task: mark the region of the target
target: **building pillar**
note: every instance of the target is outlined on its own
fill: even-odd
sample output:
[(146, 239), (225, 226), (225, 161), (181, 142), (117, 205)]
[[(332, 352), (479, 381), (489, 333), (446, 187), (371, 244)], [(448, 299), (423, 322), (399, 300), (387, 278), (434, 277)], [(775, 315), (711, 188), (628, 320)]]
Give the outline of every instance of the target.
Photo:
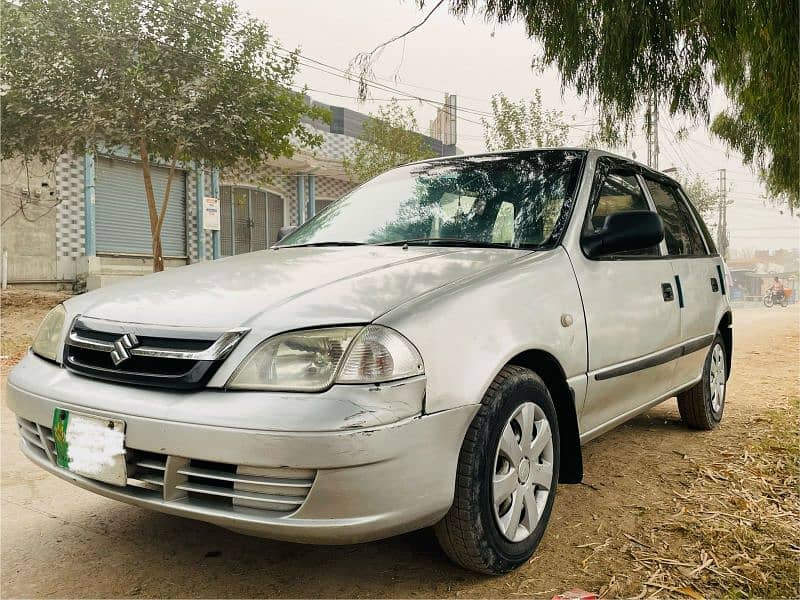
[(95, 220), (95, 154), (87, 151), (84, 155), (84, 252), (85, 256), (96, 256)]
[(306, 210), (306, 198), (305, 185), (306, 175), (301, 173), (296, 176), (297, 185), (296, 190), (297, 212), (297, 226), (301, 225), (305, 222)]
[[(211, 172), (211, 180), (212, 196), (217, 199), (218, 203), (219, 214), (221, 214), (221, 206), (219, 182), (219, 168), (213, 168)], [(221, 254), (220, 239), (220, 230), (212, 230), (212, 256), (213, 260), (219, 259)]]
[(311, 175), (311, 173), (308, 177), (308, 202), (307, 213), (308, 219), (312, 218), (315, 214), (316, 208), (316, 175)]
[(203, 220), (204, 209), (203, 204), (205, 189), (205, 175), (202, 163), (195, 165), (195, 177), (196, 215), (197, 255), (198, 261), (205, 261), (205, 236)]

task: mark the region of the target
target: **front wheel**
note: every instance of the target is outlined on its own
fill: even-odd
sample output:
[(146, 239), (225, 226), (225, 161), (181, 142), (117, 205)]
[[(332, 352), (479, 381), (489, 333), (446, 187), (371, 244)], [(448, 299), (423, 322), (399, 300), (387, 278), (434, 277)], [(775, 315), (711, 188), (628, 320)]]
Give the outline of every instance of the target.
[(555, 498), (560, 459), (560, 440), (556, 412), (550, 393), (541, 378), (529, 370), (518, 366), (507, 366), (497, 376), (488, 390), (463, 442), (458, 464), (454, 502), (448, 514), (435, 527), (437, 538), (451, 560), (468, 569), (488, 574), (497, 574), (507, 572), (526, 562), (539, 544), (550, 516)]
[(773, 299), (772, 295), (765, 295), (763, 299), (763, 304), (768, 308), (769, 308), (773, 307), (774, 303), (774, 299)]

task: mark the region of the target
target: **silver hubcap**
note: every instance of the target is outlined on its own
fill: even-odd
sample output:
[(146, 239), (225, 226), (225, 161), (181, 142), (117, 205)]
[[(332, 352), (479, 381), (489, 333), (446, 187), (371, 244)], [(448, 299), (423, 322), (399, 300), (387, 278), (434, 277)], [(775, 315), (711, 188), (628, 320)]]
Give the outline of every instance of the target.
[(721, 411), (724, 401), (726, 375), (725, 358), (724, 352), (720, 344), (716, 344), (712, 350), (709, 381), (711, 404), (713, 411), (718, 414)]
[(504, 537), (513, 542), (521, 542), (531, 535), (548, 501), (553, 475), (553, 441), (551, 427), (543, 410), (536, 404), (528, 402), (518, 407), (504, 427), (495, 456), (495, 465), (493, 481), (493, 506), (496, 521)]

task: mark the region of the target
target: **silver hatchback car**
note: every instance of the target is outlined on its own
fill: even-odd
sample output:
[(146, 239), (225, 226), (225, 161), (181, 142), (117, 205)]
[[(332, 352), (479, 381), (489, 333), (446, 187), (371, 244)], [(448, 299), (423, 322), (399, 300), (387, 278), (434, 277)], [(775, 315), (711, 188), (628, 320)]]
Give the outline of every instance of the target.
[(553, 507), (557, 484), (582, 480), (581, 444), (676, 394), (681, 415), (691, 428), (712, 429), (722, 418), (732, 347), (731, 312), (726, 293), (726, 268), (699, 216), (676, 181), (636, 163), (604, 152), (575, 149), (543, 149), (446, 158), (403, 166), (382, 174), (323, 211), (271, 249), (131, 280), (68, 300), (47, 315), (28, 354), (9, 376), (8, 403), (18, 418), (22, 452), (38, 466), (85, 489), (138, 506), (210, 522), (235, 531), (289, 541), (334, 544), (363, 542), (433, 525), (447, 555), (462, 566), (485, 573), (506, 572), (527, 561), (541, 539)]

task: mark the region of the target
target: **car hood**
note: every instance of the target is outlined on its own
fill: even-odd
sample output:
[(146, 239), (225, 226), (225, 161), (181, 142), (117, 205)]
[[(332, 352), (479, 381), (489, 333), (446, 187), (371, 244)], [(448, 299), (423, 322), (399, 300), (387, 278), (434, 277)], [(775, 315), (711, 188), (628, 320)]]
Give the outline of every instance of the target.
[(68, 301), (67, 307), (71, 313), (123, 322), (223, 329), (246, 326), (279, 331), (319, 324), (365, 323), (417, 296), (488, 269), (497, 268), (531, 252), (526, 250), (463, 248), (353, 246), (349, 247), (315, 247), (271, 249), (193, 265), (124, 281)]

